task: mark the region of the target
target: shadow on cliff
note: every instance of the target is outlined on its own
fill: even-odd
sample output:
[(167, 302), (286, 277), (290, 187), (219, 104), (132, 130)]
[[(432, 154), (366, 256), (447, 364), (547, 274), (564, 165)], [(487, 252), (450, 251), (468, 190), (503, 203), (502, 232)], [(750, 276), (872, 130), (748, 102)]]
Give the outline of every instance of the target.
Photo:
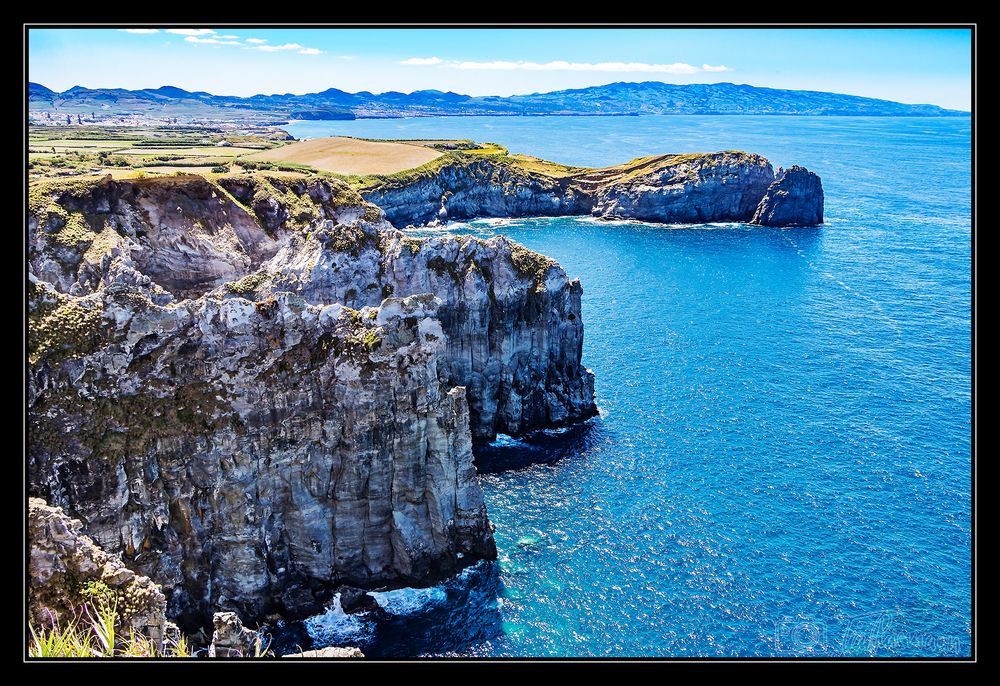
[(517, 438), (501, 435), (494, 442), (477, 444), (473, 448), (475, 464), (479, 473), (488, 474), (523, 469), (539, 463), (550, 464), (584, 451), (598, 438), (600, 421), (597, 417), (582, 423), (560, 429), (539, 431)]

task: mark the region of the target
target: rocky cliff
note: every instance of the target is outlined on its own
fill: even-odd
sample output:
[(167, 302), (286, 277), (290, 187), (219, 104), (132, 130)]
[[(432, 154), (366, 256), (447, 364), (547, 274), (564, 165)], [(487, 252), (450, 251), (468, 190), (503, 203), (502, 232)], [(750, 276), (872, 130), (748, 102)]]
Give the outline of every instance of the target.
[(697, 223), (717, 221), (744, 221), (752, 215), (759, 201), (774, 178), (771, 164), (760, 155), (735, 152), (721, 152), (712, 154), (660, 156), (638, 160), (626, 165), (574, 176), (573, 185), (590, 190), (594, 200), (591, 213), (602, 218), (625, 219), (671, 223)]
[(816, 174), (796, 165), (786, 170), (780, 169), (774, 181), (770, 184), (755, 211), (751, 223), (768, 226), (811, 226), (823, 223), (824, 197), (820, 178)]
[[(777, 181), (771, 164), (760, 155), (731, 151), (705, 154), (663, 155), (641, 158), (622, 165), (600, 169), (583, 169), (564, 167), (533, 158), (506, 154), (478, 155), (454, 151), (420, 168), (383, 178), (372, 178), (361, 189), (362, 196), (385, 210), (387, 218), (397, 226), (426, 224), (435, 221), (493, 217), (589, 215), (607, 219), (626, 219), (670, 223), (697, 223), (723, 221), (751, 221), (766, 194), (769, 198), (769, 226), (817, 224), (822, 220), (823, 191), (818, 176), (799, 167), (792, 168), (809, 174), (810, 182), (799, 185), (796, 196), (767, 191)], [(820, 208), (817, 223), (815, 208)]]
[[(581, 286), (551, 260), (508, 240), (447, 236), (420, 240), (392, 228), (382, 210), (339, 181), (245, 174), (209, 179), (194, 175), (126, 180), (84, 180), (33, 185), (28, 191), (28, 334), (29, 492), (65, 509), (103, 549), (164, 586), (169, 615), (189, 631), (208, 626), (215, 610), (234, 610), (251, 623), (275, 611), (292, 617), (318, 611), (338, 586), (421, 585), (497, 553), (472, 462), (472, 441), (575, 422), (596, 413), (592, 374), (582, 366)], [(822, 222), (822, 188), (818, 176), (796, 166), (775, 178), (766, 159), (742, 153), (660, 156), (602, 170), (574, 170), (527, 157), (448, 154), (438, 164), (364, 187), (396, 223), (492, 216), (581, 214), (671, 222), (732, 220), (784, 226)]]
[(168, 614), (188, 630), (207, 626), (215, 610), (235, 610), (251, 622), (275, 611), (294, 617), (318, 610), (341, 582), (361, 586), (427, 583), (496, 552), (472, 461), (471, 439), (565, 423), (594, 414), (592, 376), (581, 365), (580, 287), (554, 262), (501, 238), (485, 241), (447, 237), (421, 241), (391, 229), (380, 211), (337, 182), (242, 175), (210, 181), (194, 175), (125, 181), (78, 182), (32, 187), (29, 199), (29, 491), (81, 518), (86, 532), (130, 567), (161, 582), (168, 597)]
[(480, 217), (519, 217), (588, 214), (592, 206), (590, 196), (576, 197), (564, 178), (533, 172), (503, 157), (466, 155), (459, 153), (446, 156), (408, 173), (399, 174), (361, 192), (364, 197), (384, 210), (388, 219), (396, 226), (418, 225), (437, 220), (462, 220)]

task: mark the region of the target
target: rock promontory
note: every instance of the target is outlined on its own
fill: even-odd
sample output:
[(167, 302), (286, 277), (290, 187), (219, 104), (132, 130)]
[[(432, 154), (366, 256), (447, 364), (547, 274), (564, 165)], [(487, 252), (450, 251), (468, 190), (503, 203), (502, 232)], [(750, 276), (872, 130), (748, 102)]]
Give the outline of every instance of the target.
[(569, 423), (595, 414), (592, 374), (582, 366), (581, 287), (553, 261), (499, 236), (488, 241), (448, 236), (421, 240), (392, 229), (381, 212), (338, 181), (243, 174), (212, 179), (197, 176), (65, 182), (32, 186), (29, 199), (28, 491), (80, 519), (85, 533), (129, 569), (157, 580), (166, 595), (166, 614), (188, 632), (210, 627), (215, 612), (235, 612), (252, 623), (274, 613), (296, 618), (319, 611), (341, 584), (364, 588), (429, 584), (497, 552), (472, 459), (472, 440)]
[[(776, 177), (770, 161), (760, 155), (736, 151), (695, 154), (660, 155), (639, 158), (625, 164), (599, 169), (568, 167), (528, 156), (508, 154), (501, 146), (494, 146), (487, 155), (460, 150), (451, 151), (421, 167), (384, 177), (374, 176), (358, 181), (358, 189), (366, 199), (382, 208), (393, 225), (401, 226), (484, 217), (514, 217), (588, 215), (603, 219), (628, 219), (665, 223), (752, 222), (776, 226), (814, 225), (822, 222), (823, 192), (819, 177), (797, 165)], [(766, 219), (758, 222), (754, 219), (765, 197), (767, 201)]]

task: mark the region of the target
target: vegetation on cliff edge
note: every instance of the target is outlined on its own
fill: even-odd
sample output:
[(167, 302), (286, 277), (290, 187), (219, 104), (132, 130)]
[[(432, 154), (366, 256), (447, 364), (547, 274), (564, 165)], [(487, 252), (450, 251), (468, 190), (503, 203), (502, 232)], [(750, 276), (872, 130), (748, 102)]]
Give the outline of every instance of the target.
[(63, 624), (52, 616), (48, 626), (37, 626), (29, 621), (29, 634), (28, 657), (33, 658), (94, 658), (127, 657), (185, 658), (193, 656), (191, 647), (186, 637), (181, 634), (167, 641), (162, 649), (150, 638), (130, 628), (125, 631), (130, 600), (99, 581), (88, 581), (76, 590), (80, 601), (78, 613)]

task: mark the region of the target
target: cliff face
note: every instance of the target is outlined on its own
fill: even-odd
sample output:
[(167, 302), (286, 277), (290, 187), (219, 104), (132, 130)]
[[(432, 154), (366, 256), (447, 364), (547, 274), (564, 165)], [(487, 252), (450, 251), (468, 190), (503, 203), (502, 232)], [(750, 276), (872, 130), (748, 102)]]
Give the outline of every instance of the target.
[(234, 610), (251, 620), (275, 611), (294, 617), (318, 610), (336, 585), (422, 584), (449, 574), (474, 560), (496, 556), (491, 531), (472, 462), (471, 439), (561, 423), (594, 414), (592, 378), (581, 366), (580, 288), (554, 262), (505, 240), (413, 239), (389, 228), (381, 212), (337, 183), (240, 176), (211, 183), (197, 176), (32, 188), (29, 227), (29, 490), (72, 512), (98, 544), (164, 585), (170, 614), (188, 630), (207, 625), (214, 610)]
[[(83, 295), (101, 287), (104, 280), (130, 280), (134, 286), (164, 289), (177, 298), (196, 297), (218, 284), (238, 278), (277, 249), (278, 242), (261, 228), (256, 219), (221, 188), (196, 175), (121, 182), (72, 181), (50, 186), (33, 186), (29, 192), (28, 250), (30, 271), (35, 277), (70, 295)], [(122, 270), (132, 270), (127, 279)]]
[(823, 223), (824, 195), (820, 178), (803, 167), (795, 165), (787, 170), (780, 170), (775, 180), (771, 183), (756, 209), (751, 223), (768, 226), (810, 226)]
[(576, 184), (587, 184), (594, 189), (595, 201), (592, 213), (603, 218), (627, 219), (671, 223), (697, 223), (719, 221), (743, 221), (752, 216), (757, 204), (774, 178), (772, 165), (762, 156), (742, 153), (723, 152), (705, 155), (661, 156), (627, 166), (623, 171), (611, 170), (599, 171), (577, 178)]
[(468, 237), (440, 237), (417, 241), (398, 231), (382, 231), (378, 243), (358, 235), (346, 245), (334, 226), (320, 226), (309, 240), (294, 239), (256, 273), (262, 276), (252, 295), (256, 298), (287, 291), (298, 293), (309, 303), (340, 302), (353, 307), (377, 306), (384, 296), (391, 294), (435, 293), (441, 300), (436, 313), (445, 334), (440, 368), (447, 382), (467, 388), (473, 437), (490, 440), (498, 433), (519, 434), (538, 427), (562, 425), (595, 414), (592, 374), (582, 366), (583, 323), (580, 315), (582, 289), (578, 280), (569, 280), (557, 263), (522, 247), (502, 236), (483, 241)]
[[(602, 218), (672, 223), (697, 223), (723, 221), (750, 221), (775, 178), (771, 163), (759, 155), (730, 151), (706, 154), (664, 155), (638, 159), (619, 166), (589, 170), (562, 168), (550, 163), (537, 164), (511, 156), (478, 156), (452, 153), (450, 161), (436, 161), (428, 166), (376, 183), (361, 192), (364, 197), (384, 209), (388, 219), (397, 226), (424, 224), (434, 221), (492, 217), (590, 215)], [(817, 200), (822, 206), (822, 189), (817, 175), (807, 172), (814, 181), (799, 186), (797, 198), (773, 194), (770, 201), (771, 226), (816, 224), (813, 208)]]
[(596, 414), (593, 374), (581, 365), (584, 329), (581, 314), (582, 288), (578, 280), (569, 280), (560, 265), (501, 236), (484, 241), (467, 238), (435, 238), (416, 245), (398, 232), (391, 234), (385, 248), (384, 273), (395, 292), (433, 292), (444, 300), (438, 315), (447, 334), (447, 378), (468, 388), (473, 436), (492, 439), (497, 432), (517, 435), (538, 427), (563, 425)]
[(469, 560), (495, 555), (490, 529), (473, 466), (464, 389), (441, 383), (436, 366), (445, 342), (432, 296), (388, 300), (381, 310), (348, 311), (340, 305), (310, 306), (289, 293), (260, 303), (204, 298), (162, 308), (139, 300), (133, 293), (105, 292), (80, 304), (99, 314), (101, 344), (92, 354), (38, 372), (32, 405), (30, 465), (33, 491), (69, 508), (84, 520), (93, 539), (172, 591), (170, 613), (186, 625), (206, 622), (211, 607), (227, 607), (253, 618), (278, 610), (292, 615), (319, 609), (324, 587), (342, 581), (358, 584), (417, 583), (456, 571)]
[(425, 224), (435, 220), (463, 220), (481, 217), (557, 216), (589, 213), (591, 199), (570, 193), (562, 180), (542, 174), (535, 174), (513, 165), (487, 157), (476, 159), (463, 159), (439, 166), (431, 172), (414, 174), (411, 178), (391, 182), (362, 193), (364, 197), (384, 210), (388, 219), (396, 226)]

